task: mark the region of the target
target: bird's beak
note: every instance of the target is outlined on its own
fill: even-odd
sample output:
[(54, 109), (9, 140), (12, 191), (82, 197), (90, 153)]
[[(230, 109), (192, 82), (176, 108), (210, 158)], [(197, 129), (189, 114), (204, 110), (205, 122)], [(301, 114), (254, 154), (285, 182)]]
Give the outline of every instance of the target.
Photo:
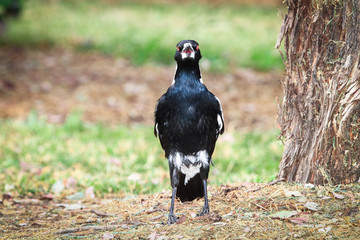
[(195, 57), (195, 52), (191, 44), (189, 43), (185, 43), (184, 47), (181, 53), (182, 59), (192, 58), (193, 60)]

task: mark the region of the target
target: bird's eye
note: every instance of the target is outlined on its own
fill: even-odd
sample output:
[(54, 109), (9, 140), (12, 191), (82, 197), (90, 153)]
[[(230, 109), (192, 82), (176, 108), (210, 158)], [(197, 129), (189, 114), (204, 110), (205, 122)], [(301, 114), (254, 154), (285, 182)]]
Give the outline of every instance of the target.
[(199, 50), (199, 45), (197, 45), (196, 48), (196, 50)]
[(178, 45), (177, 47), (177, 51), (181, 51), (180, 47)]

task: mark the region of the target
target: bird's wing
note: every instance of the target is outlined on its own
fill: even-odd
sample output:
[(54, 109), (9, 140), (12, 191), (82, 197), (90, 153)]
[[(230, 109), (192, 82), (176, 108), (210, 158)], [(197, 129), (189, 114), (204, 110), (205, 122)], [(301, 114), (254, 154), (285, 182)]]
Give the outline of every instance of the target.
[(217, 134), (223, 134), (224, 130), (224, 120), (222, 108), (220, 100), (214, 95), (215, 98), (218, 104), (218, 109), (217, 120), (218, 126), (217, 130)]
[[(165, 99), (165, 93), (162, 97), (161, 96), (157, 102), (157, 104), (155, 110), (155, 117), (154, 130), (154, 134), (156, 137), (161, 135), (162, 131), (161, 124), (162, 126), (165, 121), (166, 110)], [(159, 126), (160, 124), (160, 128), (159, 130)]]

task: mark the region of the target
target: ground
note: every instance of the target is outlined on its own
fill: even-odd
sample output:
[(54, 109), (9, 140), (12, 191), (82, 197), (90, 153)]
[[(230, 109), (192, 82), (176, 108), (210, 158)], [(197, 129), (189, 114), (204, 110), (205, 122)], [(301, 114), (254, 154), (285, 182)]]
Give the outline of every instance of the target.
[[(68, 113), (74, 111), (80, 111), (84, 113), (84, 119), (88, 121), (98, 121), (115, 124), (120, 123), (126, 124), (137, 123), (153, 125), (153, 112), (158, 98), (164, 93), (171, 83), (176, 66), (131, 66), (128, 61), (94, 53), (79, 53), (64, 49), (26, 49), (18, 47), (1, 48), (0, 57), (0, 118), (25, 118), (31, 110), (35, 110), (41, 115), (46, 117), (50, 122), (59, 123), (63, 121)], [(226, 74), (213, 74), (203, 71), (203, 79), (209, 90), (216, 94), (222, 102), (227, 129), (231, 128), (242, 129), (272, 129), (276, 127), (277, 102), (276, 97), (281, 99), (282, 91), (279, 82), (282, 75), (279, 71), (263, 73), (247, 69), (235, 69)]]
[(279, 183), (273, 184), (258, 184), (244, 183), (239, 185), (214, 187), (209, 187), (210, 214), (200, 217), (196, 216), (204, 204), (202, 199), (186, 203), (175, 202), (175, 212), (179, 219), (175, 225), (166, 225), (171, 191), (162, 192), (152, 195), (129, 196), (125, 198), (117, 196), (107, 196), (101, 199), (87, 194), (87, 198), (79, 196), (57, 197), (46, 195), (39, 199), (14, 199), (4, 194), (0, 210), (0, 239), (140, 239), (286, 239), (357, 239), (360, 233), (360, 224), (359, 203), (360, 197), (358, 185), (354, 185), (334, 187), (315, 187), (311, 185), (300, 186)]

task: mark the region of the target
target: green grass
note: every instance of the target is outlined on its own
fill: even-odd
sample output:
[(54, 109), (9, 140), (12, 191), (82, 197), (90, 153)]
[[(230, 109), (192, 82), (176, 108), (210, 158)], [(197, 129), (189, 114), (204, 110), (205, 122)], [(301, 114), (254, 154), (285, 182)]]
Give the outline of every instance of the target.
[[(64, 124), (58, 125), (50, 124), (38, 117), (35, 113), (31, 113), (26, 121), (16, 120), (0, 120), (0, 191), (12, 192), (21, 196), (51, 192), (52, 185), (59, 180), (63, 181), (71, 177), (75, 178), (77, 182), (77, 191), (82, 191), (88, 187), (93, 186), (96, 193), (101, 194), (116, 192), (136, 194), (141, 193), (152, 193), (170, 189), (170, 183), (168, 173), (168, 166), (159, 143), (153, 134), (153, 128), (146, 126), (106, 126), (99, 124), (91, 124), (82, 122), (80, 114), (73, 114), (69, 116)], [(268, 181), (274, 178), (277, 172), (278, 162), (281, 156), (282, 146), (276, 139), (278, 132), (273, 131), (264, 133), (257, 132), (239, 133), (227, 133), (220, 137), (213, 158), (214, 164), (211, 168), (209, 180), (211, 185), (217, 185), (247, 181)]]
[(273, 7), (246, 6), (240, 5), (218, 5), (214, 6), (191, 3), (156, 4), (124, 3), (113, 1), (109, 3), (88, 0), (84, 1), (51, 1), (29, 0), (26, 4), (22, 17), (18, 20), (11, 22), (7, 38), (2, 40), (3, 44), (17, 44), (31, 46), (47, 45), (73, 48), (83, 50), (95, 50), (106, 54), (128, 58), (134, 64), (140, 65), (145, 63), (162, 64), (172, 64), (176, 42), (185, 39), (196, 39), (199, 43), (204, 57), (211, 71), (224, 71), (234, 67), (247, 67), (265, 71), (272, 69), (281, 69), (283, 65), (279, 53), (274, 48), (281, 22), (277, 8)]

